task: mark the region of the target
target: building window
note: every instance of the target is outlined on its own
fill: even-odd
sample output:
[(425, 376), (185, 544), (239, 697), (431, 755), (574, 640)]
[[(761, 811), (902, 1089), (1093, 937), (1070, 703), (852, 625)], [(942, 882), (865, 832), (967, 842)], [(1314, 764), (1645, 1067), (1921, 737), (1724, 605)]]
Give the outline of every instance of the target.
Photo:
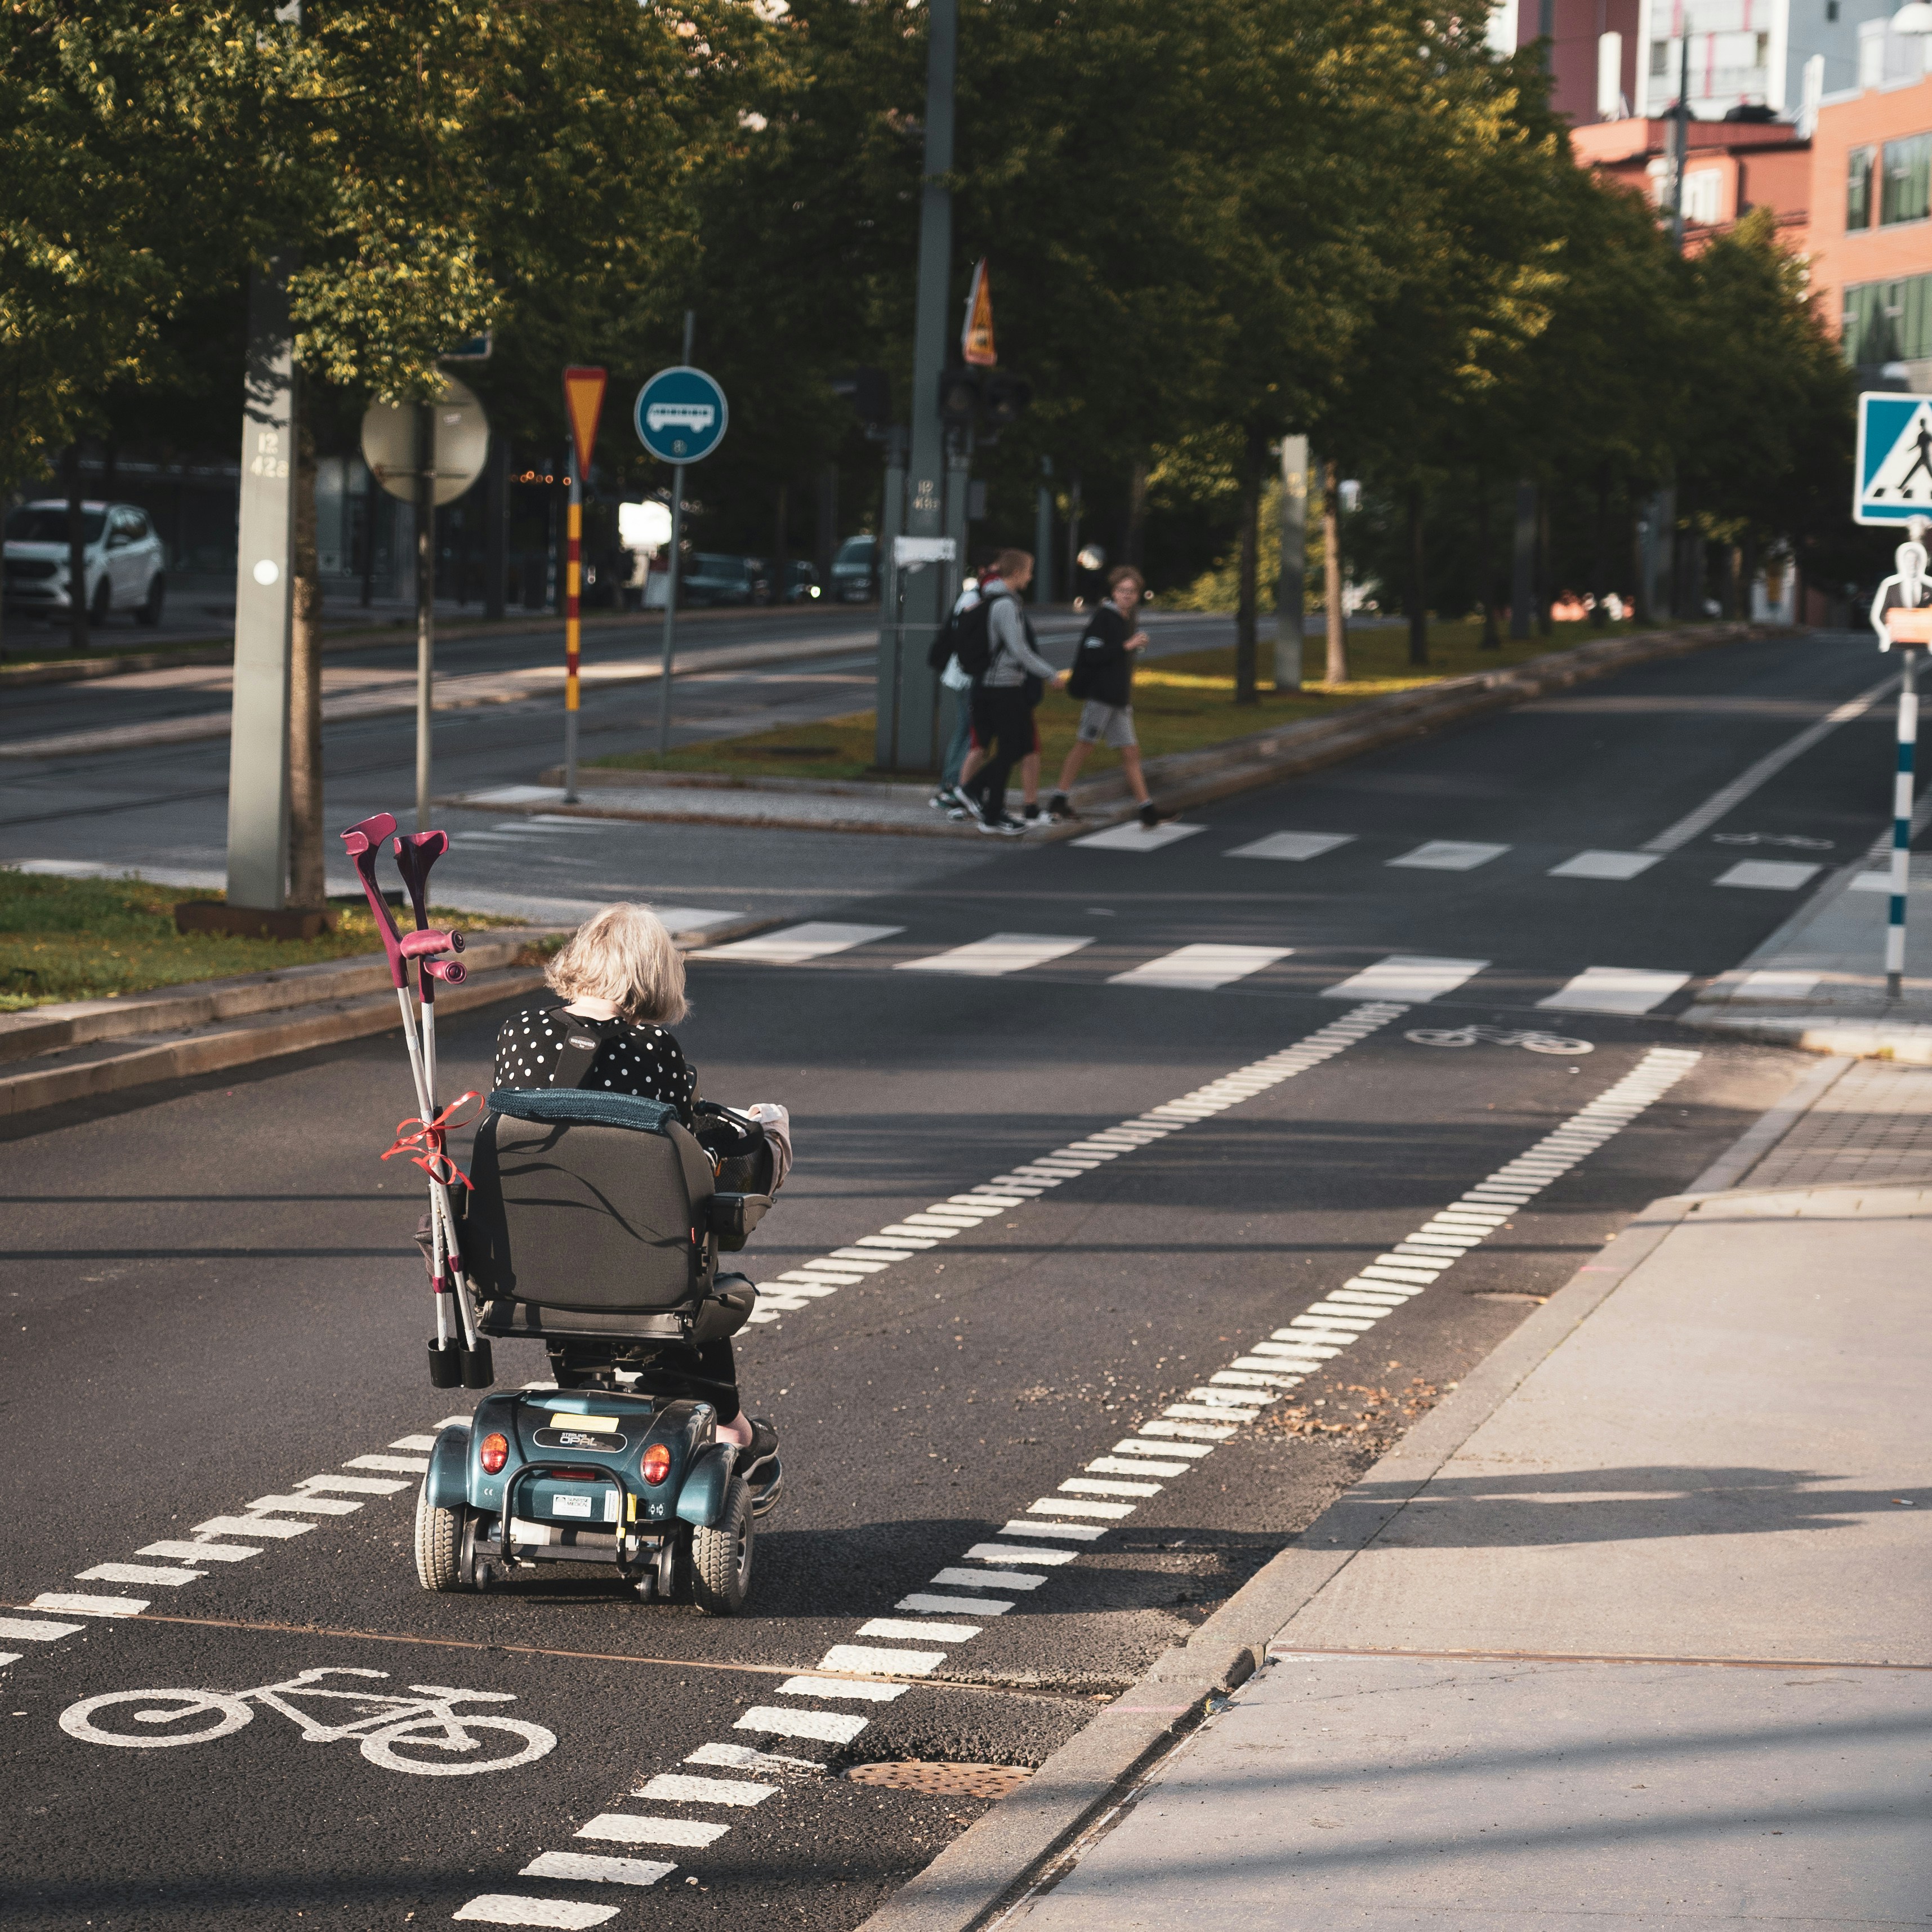
[(1898, 361), (1932, 359), (1932, 274), (1852, 286), (1844, 289), (1841, 346), (1847, 364), (1870, 367)]
[(1722, 176), (1720, 170), (1708, 168), (1687, 172), (1684, 184), (1682, 205), (1685, 220), (1706, 226), (1715, 225), (1721, 218)]
[(1928, 218), (1932, 213), (1932, 133), (1885, 143), (1882, 152), (1880, 221), (1884, 225)]
[(1876, 148), (1868, 145), (1852, 148), (1849, 152), (1846, 208), (1846, 224), (1848, 232), (1869, 229), (1873, 214), (1872, 172), (1876, 155)]
[(1670, 42), (1666, 40), (1654, 40), (1651, 44), (1649, 71), (1652, 78), (1667, 78), (1670, 74)]
[(1827, 23), (1836, 23), (1840, 19), (1840, 0), (1826, 0), (1825, 17)]

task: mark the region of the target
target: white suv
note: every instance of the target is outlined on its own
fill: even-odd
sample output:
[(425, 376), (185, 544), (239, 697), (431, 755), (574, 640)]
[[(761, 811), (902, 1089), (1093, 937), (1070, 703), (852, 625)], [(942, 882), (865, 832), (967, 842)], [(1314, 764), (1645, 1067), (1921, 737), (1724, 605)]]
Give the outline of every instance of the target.
[[(88, 500), (83, 506), (86, 602), (91, 622), (102, 624), (113, 611), (130, 610), (140, 623), (152, 626), (160, 622), (165, 592), (163, 548), (146, 512), (134, 506)], [(51, 615), (70, 610), (68, 507), (62, 500), (45, 500), (25, 504), (8, 514), (4, 526), (4, 581), (6, 603), (17, 610), (40, 609)]]

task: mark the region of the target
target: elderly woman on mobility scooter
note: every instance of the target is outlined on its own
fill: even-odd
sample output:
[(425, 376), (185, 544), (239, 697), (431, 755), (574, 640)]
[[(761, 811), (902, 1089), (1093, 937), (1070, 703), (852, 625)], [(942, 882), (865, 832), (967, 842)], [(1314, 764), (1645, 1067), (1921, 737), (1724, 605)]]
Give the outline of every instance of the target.
[(479, 1127), (460, 1222), (462, 1265), (480, 1300), (479, 1333), (544, 1340), (557, 1390), (487, 1396), (469, 1426), (452, 1426), (439, 1438), (418, 1514), (418, 1577), (429, 1588), (486, 1588), (499, 1573), (542, 1561), (614, 1562), (647, 1600), (686, 1596), (714, 1615), (738, 1610), (749, 1587), (753, 1521), (776, 1503), (782, 1481), (771, 1424), (742, 1414), (730, 1336), (749, 1316), (757, 1291), (743, 1276), (717, 1271), (716, 1253), (741, 1247), (790, 1167), (788, 1112), (766, 1102), (739, 1113), (698, 1099), (696, 1076), (668, 1028), (686, 1014), (683, 961), (661, 922), (644, 907), (620, 903), (593, 916), (550, 963), (547, 980), (562, 1001), (525, 1006), (499, 1033), (489, 1114)]

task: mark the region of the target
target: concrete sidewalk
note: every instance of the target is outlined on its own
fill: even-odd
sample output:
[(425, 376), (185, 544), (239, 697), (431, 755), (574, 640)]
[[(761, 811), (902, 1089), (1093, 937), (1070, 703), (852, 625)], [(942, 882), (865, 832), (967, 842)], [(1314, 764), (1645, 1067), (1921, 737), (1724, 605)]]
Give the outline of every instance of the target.
[(1657, 1204), (1286, 1553), (1318, 1577), (1268, 1647), (1268, 1663), (1006, 1918), (1026, 1932), (1113, 1932), (1237, 1922), (1274, 1932), (1341, 1927), (1480, 1932), (1503, 1924), (1823, 1928), (1932, 1923), (1932, 1840), (1925, 1814), (1932, 1725), (1932, 1460), (1925, 1286), (1932, 1200), (1932, 1144), (1898, 1123), (1923, 1118), (1932, 1076), (1874, 1065), (1817, 1082), (1785, 1132), (1758, 1136), (1756, 1166), (1741, 1187)]

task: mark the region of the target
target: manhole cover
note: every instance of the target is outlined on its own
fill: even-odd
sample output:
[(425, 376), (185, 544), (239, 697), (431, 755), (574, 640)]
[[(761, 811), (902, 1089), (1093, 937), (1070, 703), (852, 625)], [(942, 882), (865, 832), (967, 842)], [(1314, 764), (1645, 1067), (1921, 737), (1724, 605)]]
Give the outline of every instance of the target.
[(1031, 1772), (1022, 1768), (985, 1764), (905, 1761), (860, 1764), (845, 1773), (848, 1780), (873, 1786), (914, 1790), (930, 1795), (1000, 1799), (1025, 1784)]

